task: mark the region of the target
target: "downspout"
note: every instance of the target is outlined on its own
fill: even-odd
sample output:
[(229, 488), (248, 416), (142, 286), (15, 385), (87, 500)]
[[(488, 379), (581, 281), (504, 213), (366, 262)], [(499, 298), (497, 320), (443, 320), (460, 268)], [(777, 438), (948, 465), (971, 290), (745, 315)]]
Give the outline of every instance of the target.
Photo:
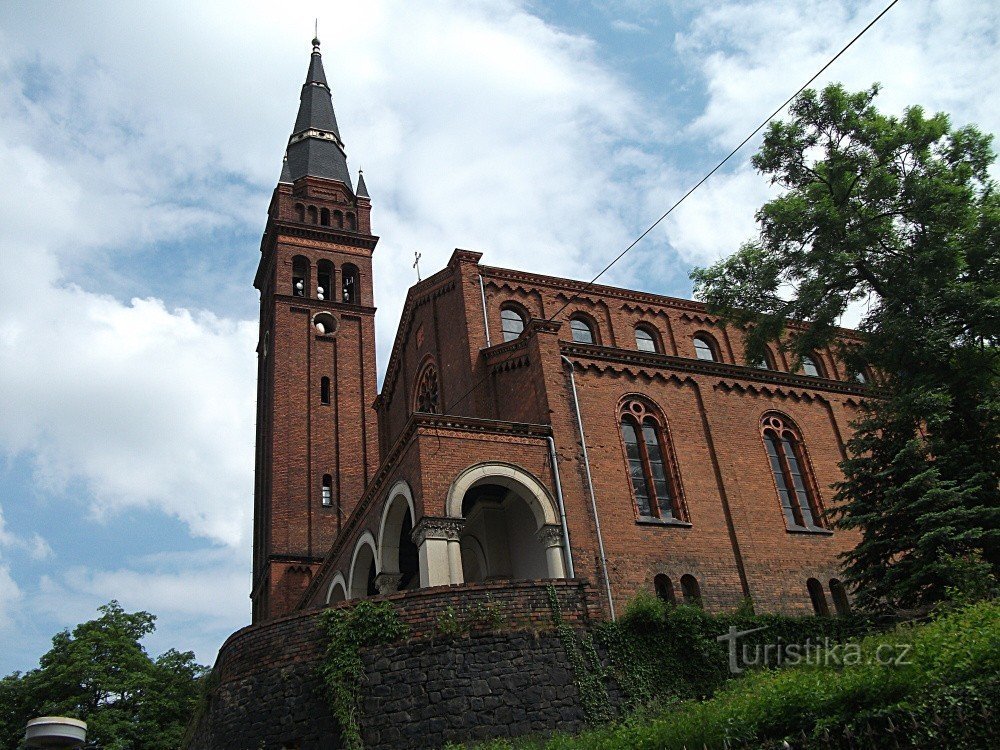
[(484, 329), (486, 337), (486, 346), (488, 349), (491, 345), (491, 341), (490, 337), (486, 301), (484, 282), (481, 272), (478, 276), (481, 293), (482, 307), (484, 322)]
[(609, 577), (607, 561), (600, 524), (586, 444), (574, 375), (575, 369), (573, 363), (563, 354), (560, 358), (570, 367), (570, 380), (574, 406), (579, 434), (581, 440), (582, 454), (585, 466), (590, 502), (594, 518), (599, 550), (601, 567), (613, 622), (616, 617)]
[(566, 555), (567, 576), (571, 579), (575, 577), (573, 558), (566, 515), (554, 440), (551, 436), (547, 436), (547, 441), (549, 446), (550, 456), (553, 468), (554, 480), (559, 510)]

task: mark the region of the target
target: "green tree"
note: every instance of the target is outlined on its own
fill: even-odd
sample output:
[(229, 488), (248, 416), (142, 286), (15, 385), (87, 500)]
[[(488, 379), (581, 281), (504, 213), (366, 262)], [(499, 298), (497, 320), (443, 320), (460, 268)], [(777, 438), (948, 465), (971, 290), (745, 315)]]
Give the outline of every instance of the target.
[[(835, 520), (841, 528), (859, 528), (862, 542), (846, 558), (846, 572), (862, 605), (909, 607), (948, 597), (949, 588), (982, 581), (997, 571), (1000, 542), (1000, 378), (1000, 201), (988, 171), (995, 158), (989, 137), (971, 126), (953, 129), (944, 113), (931, 116), (912, 106), (899, 118), (880, 113), (873, 104), (880, 87), (854, 93), (832, 84), (819, 93), (808, 89), (792, 104), (789, 121), (771, 122), (752, 164), (783, 192), (758, 210), (759, 237), (713, 267), (693, 271), (696, 292), (710, 307), (748, 330), (748, 361), (758, 361), (768, 340), (788, 348), (798, 360), (816, 347), (832, 342), (856, 374), (870, 366), (879, 377), (878, 398), (866, 399), (842, 465), (845, 480), (837, 485)], [(838, 344), (836, 323), (850, 305), (863, 307), (860, 347)]]
[(155, 659), (150, 658), (140, 641), (155, 630), (155, 617), (147, 612), (126, 613), (115, 600), (99, 608), (100, 616), (54, 636), (50, 650), (40, 658), (40, 667), (23, 674), (15, 673), (0, 681), (0, 747), (9, 750), (19, 747), (27, 720), (42, 715), (65, 715), (88, 721), (88, 740), (95, 742), (104, 750), (171, 750), (179, 747), (188, 719), (192, 716), (206, 668), (195, 662), (193, 653), (169, 650)]

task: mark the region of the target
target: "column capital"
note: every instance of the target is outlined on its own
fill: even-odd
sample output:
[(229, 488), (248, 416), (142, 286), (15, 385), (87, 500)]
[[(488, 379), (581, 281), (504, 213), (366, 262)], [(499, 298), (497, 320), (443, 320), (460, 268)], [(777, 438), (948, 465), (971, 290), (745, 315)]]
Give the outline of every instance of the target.
[(558, 546), (562, 546), (563, 542), (563, 535), (561, 527), (555, 524), (545, 524), (536, 533), (536, 538), (545, 548)]
[(399, 590), (399, 586), (402, 576), (398, 573), (383, 572), (376, 575), (374, 583), (380, 595), (385, 595), (395, 593)]
[(418, 548), (428, 539), (436, 539), (450, 541), (458, 541), (461, 530), (465, 522), (465, 518), (436, 517), (424, 516), (416, 526), (411, 535), (412, 540)]

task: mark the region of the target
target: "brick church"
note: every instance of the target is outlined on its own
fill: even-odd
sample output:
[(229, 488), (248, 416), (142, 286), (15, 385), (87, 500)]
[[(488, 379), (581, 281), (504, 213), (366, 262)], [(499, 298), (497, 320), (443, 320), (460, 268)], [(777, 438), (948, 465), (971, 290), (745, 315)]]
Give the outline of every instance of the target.
[(746, 364), (742, 335), (693, 301), (489, 266), (480, 252), (456, 249), (445, 267), (408, 289), (381, 391), (377, 390), (372, 205), (363, 175), (352, 178), (333, 106), (316, 39), (279, 182), (271, 200), (254, 284), (260, 295), (252, 606), (254, 624), (369, 596), (418, 597), (427, 589), (459, 593), (475, 586), (558, 579), (586, 581), (600, 617), (610, 617), (640, 590), (722, 611), (750, 599), (759, 611), (837, 613), (850, 606), (839, 576), (838, 556), (858, 541), (852, 533), (831, 530), (825, 518), (857, 404), (866, 387), (864, 374), (851, 373), (831, 348), (815, 351), (798, 365), (778, 347), (757, 364)]

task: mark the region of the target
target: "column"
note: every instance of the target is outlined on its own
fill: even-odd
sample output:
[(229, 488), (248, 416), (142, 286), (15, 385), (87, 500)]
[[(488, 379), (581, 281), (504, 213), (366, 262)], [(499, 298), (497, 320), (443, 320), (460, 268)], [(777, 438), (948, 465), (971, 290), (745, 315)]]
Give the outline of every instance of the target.
[(545, 550), (548, 578), (566, 578), (564, 561), (562, 528), (558, 525), (548, 524), (542, 526), (536, 534), (536, 538)]
[(412, 538), (418, 549), (420, 572), (420, 586), (424, 588), (462, 582), (461, 561), (459, 542), (461, 529), (464, 524), (464, 519), (428, 517), (424, 516), (412, 532)]

